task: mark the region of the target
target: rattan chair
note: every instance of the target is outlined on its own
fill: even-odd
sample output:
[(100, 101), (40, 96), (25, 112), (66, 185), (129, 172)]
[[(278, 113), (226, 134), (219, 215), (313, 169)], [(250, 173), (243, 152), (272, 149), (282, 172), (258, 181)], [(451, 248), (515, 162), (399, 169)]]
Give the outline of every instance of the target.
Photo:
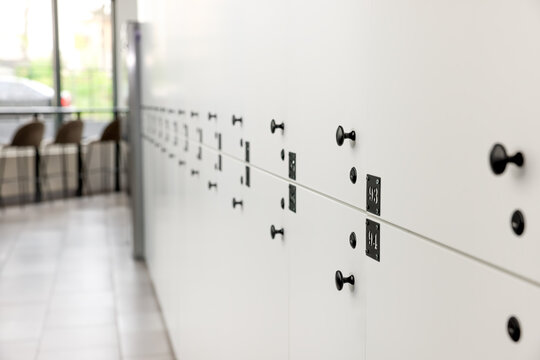
[[(77, 146), (77, 156), (80, 156), (80, 146), (84, 124), (80, 119), (63, 123), (59, 129), (53, 142), (45, 146), (43, 154), (42, 169), (42, 181), (44, 188), (48, 188), (50, 194), (49, 178), (55, 175), (61, 175), (62, 179), (62, 193), (65, 198), (67, 196), (68, 182), (68, 160), (65, 149), (70, 146)], [(53, 154), (50, 150), (55, 147), (61, 149), (61, 174), (49, 174), (48, 167), (49, 161)], [(82, 169), (79, 168), (77, 172), (77, 179), (82, 178)]]
[[(44, 134), (45, 127), (43, 123), (38, 121), (34, 121), (23, 125), (17, 129), (10, 144), (2, 146), (0, 149), (0, 205), (4, 205), (2, 194), (2, 185), (7, 181), (4, 178), (5, 167), (6, 163), (6, 152), (11, 149), (17, 151), (23, 148), (34, 147), (36, 159), (39, 159), (40, 152), (39, 148)], [(25, 157), (16, 156), (16, 168), (17, 176), (14, 180), (17, 182), (19, 198), (19, 202), (23, 203), (23, 193), (25, 199), (27, 192), (27, 186), (30, 181), (34, 182), (36, 186), (36, 191), (40, 184), (40, 180), (37, 175), (31, 180), (28, 174), (28, 157), (24, 156)]]

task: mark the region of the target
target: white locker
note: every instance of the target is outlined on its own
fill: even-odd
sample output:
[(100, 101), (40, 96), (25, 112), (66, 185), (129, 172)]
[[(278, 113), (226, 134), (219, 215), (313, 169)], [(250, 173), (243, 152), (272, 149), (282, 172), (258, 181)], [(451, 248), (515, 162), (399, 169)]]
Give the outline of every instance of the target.
[[(540, 289), (536, 286), (420, 238), (381, 222), (380, 239), (380, 263), (369, 259), (366, 264), (367, 304), (367, 339), (366, 358), (374, 360), (381, 359), (537, 359), (540, 355), (540, 310), (537, 305), (540, 301)], [(519, 323), (520, 338), (517, 342), (513, 341), (507, 330), (510, 317), (515, 317)]]
[[(540, 198), (538, 159), (540, 152), (536, 131), (540, 110), (536, 100), (540, 95), (540, 68), (540, 45), (535, 37), (540, 34), (539, 3), (532, 1), (516, 3), (508, 1), (437, 2), (384, 0), (373, 3), (370, 60), (369, 121), (365, 125), (365, 145), (369, 152), (366, 164), (366, 172), (382, 178), (381, 216), (386, 220), (538, 282), (540, 277), (537, 255), (540, 251), (540, 232), (534, 220), (540, 216), (540, 209), (537, 205)], [(490, 151), (497, 142), (503, 144), (510, 156), (521, 150), (526, 160), (521, 168), (509, 163), (504, 174), (495, 175), (490, 166)], [(521, 237), (513, 233), (511, 219), (515, 210), (521, 210), (525, 219), (525, 231)]]
[[(297, 191), (297, 209), (295, 214), (288, 211), (290, 216), (283, 240), (289, 248), (290, 254), (289, 319), (290, 334), (289, 359), (294, 360), (338, 359), (349, 360), (365, 359), (366, 305), (366, 275), (365, 264), (368, 260), (364, 252), (365, 234), (365, 217), (363, 213), (300, 188)], [(346, 278), (353, 275), (355, 284), (343, 283), (341, 292), (336, 288), (336, 274), (338, 270)]]
[[(287, 190), (268, 177), (252, 175), (251, 184), (265, 190), (257, 192), (240, 183), (240, 177), (245, 174), (245, 165), (229, 159), (222, 161), (223, 171), (215, 170), (218, 153), (203, 147), (202, 160), (191, 158), (188, 163), (185, 197), (187, 235), (180, 242), (175, 273), (178, 286), (178, 356), (193, 359), (214, 359), (218, 357), (240, 359), (286, 359), (288, 339), (287, 324), (287, 290), (288, 280), (287, 253), (284, 245), (269, 240), (269, 228), (267, 217), (273, 213), (280, 215), (283, 211), (279, 206), (280, 194)], [(244, 204), (232, 207), (233, 197)], [(200, 172), (191, 176), (191, 169)], [(197, 144), (191, 143), (189, 147), (198, 148)]]

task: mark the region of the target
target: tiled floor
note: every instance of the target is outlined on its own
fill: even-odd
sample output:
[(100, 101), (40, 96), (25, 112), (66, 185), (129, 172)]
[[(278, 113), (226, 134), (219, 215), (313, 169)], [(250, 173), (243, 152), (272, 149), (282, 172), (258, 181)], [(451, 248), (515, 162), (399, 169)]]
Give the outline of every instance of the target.
[(79, 199), (63, 200), (0, 210), (0, 360), (64, 360), (113, 360), (127, 359), (150, 360), (169, 360), (173, 358), (163, 321), (145, 265), (131, 259), (130, 220), (126, 197), (122, 195), (106, 195)]

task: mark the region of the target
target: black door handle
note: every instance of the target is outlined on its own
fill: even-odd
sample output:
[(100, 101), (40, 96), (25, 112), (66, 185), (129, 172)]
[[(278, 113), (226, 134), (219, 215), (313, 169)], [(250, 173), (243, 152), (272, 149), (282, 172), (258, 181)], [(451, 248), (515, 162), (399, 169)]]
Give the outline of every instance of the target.
[(191, 175), (194, 176), (195, 175), (199, 175), (199, 171), (197, 170), (192, 169), (191, 171)]
[(236, 122), (238, 122), (242, 123), (243, 121), (242, 117), (237, 117), (234, 115), (232, 115), (232, 125), (234, 126)]
[(354, 275), (351, 275), (347, 277), (343, 277), (342, 271), (338, 270), (335, 274), (335, 282), (337, 290), (340, 291), (342, 290), (345, 283), (349, 283), (349, 284), (353, 285), (355, 284), (355, 280)]
[(276, 235), (277, 234), (281, 234), (283, 237), (284, 233), (284, 229), (283, 228), (279, 229), (276, 229), (274, 225), (271, 225), (270, 231), (272, 239), (274, 239)]
[(354, 130), (348, 133), (346, 133), (341, 125), (337, 127), (336, 136), (336, 141), (338, 145), (338, 146), (342, 146), (345, 140), (345, 139), (349, 139), (354, 142), (356, 139), (356, 135)]
[(242, 206), (243, 206), (243, 201), (241, 200), (236, 200), (236, 198), (233, 198), (232, 200), (232, 204), (233, 208), (236, 208), (237, 205)]
[(283, 133), (284, 129), (284, 123), (277, 124), (275, 120), (273, 118), (270, 125), (271, 133), (275, 133), (276, 129), (281, 129)]
[(524, 163), (524, 158), (522, 153), (518, 152), (511, 156), (508, 155), (505, 148), (502, 144), (497, 143), (493, 147), (490, 153), (490, 162), (491, 168), (494, 173), (498, 175), (502, 174), (505, 170), (508, 163), (513, 163), (520, 168)]
[(217, 189), (217, 183), (213, 183), (209, 181), (208, 184), (208, 189), (215, 188)]

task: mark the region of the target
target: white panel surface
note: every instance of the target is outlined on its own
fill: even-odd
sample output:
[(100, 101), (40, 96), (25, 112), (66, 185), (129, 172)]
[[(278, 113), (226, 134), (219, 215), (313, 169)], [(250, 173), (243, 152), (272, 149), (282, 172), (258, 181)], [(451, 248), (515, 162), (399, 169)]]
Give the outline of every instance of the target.
[[(460, 2), (444, 1), (385, 1), (375, 2), (372, 9), (369, 106), (371, 120), (366, 123), (367, 172), (382, 177), (382, 217), (391, 222), (540, 282), (540, 269), (537, 256), (540, 252), (540, 232), (535, 221), (540, 215), (540, 195), (538, 161), (540, 150), (536, 132), (540, 110), (536, 100), (540, 95), (540, 44), (536, 39), (540, 31), (540, 6), (539, 2), (483, 1)], [(525, 157), (524, 168), (518, 168), (510, 164), (504, 174), (497, 176), (490, 169), (489, 154), (493, 144), (503, 143), (510, 155), (521, 150)], [(522, 209), (526, 219), (525, 233), (520, 237), (515, 236), (510, 225), (511, 214), (517, 209)]]
[[(367, 359), (374, 359), (526, 359), (537, 359), (540, 355), (540, 309), (536, 306), (540, 301), (540, 288), (495, 270), (468, 258), (461, 256), (393, 227), (381, 223), (381, 262), (368, 261), (366, 266), (367, 296)], [(507, 333), (507, 320), (514, 315), (520, 323), (521, 338), (515, 343)]]
[[(366, 292), (365, 263), (367, 259), (364, 252), (365, 232), (365, 217), (362, 213), (299, 188), (297, 192), (297, 213), (290, 216), (290, 220), (283, 239), (290, 249), (290, 288), (289, 293), (290, 359), (344, 359), (365, 359)], [(345, 284), (341, 291), (337, 290), (335, 282), (336, 271), (341, 271), (344, 277), (354, 275), (355, 285)], [(354, 231), (356, 238), (356, 248), (351, 248), (349, 236)]]

